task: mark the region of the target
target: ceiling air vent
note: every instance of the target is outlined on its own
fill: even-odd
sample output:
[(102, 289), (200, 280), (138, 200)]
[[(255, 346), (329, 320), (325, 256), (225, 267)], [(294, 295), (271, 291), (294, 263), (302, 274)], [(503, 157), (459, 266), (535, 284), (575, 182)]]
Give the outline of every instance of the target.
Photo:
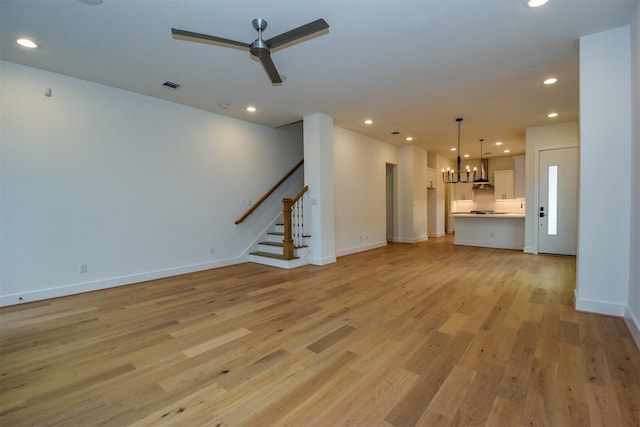
[(165, 81), (163, 84), (163, 86), (173, 89), (176, 89), (180, 87), (181, 85), (177, 83), (169, 81)]

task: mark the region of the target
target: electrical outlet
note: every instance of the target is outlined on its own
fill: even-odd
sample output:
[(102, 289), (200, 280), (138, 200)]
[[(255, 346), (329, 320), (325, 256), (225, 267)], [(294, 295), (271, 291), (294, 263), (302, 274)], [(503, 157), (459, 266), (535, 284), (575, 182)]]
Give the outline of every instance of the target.
[(79, 273), (87, 273), (88, 271), (88, 267), (87, 263), (83, 263), (79, 265)]
[(212, 247), (210, 247), (209, 253), (210, 255), (214, 255), (215, 251), (216, 250)]

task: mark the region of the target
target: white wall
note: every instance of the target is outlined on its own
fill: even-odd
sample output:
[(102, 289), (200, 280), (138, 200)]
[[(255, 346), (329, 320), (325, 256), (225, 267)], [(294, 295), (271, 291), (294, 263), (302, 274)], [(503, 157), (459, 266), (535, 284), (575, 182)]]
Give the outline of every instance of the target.
[(510, 170), (514, 170), (514, 163), (513, 156), (504, 156), (502, 157), (498, 157), (492, 158), (488, 160), (489, 178), (492, 183), (494, 182), (494, 172), (497, 171)]
[[(539, 203), (538, 193), (539, 157), (540, 151), (552, 149), (578, 147), (578, 122), (565, 122), (556, 124), (526, 128), (526, 156), (525, 179), (526, 183), (525, 230), (525, 241), (524, 252), (537, 253), (538, 243), (538, 226), (536, 209)], [(600, 166), (594, 170), (601, 170)]]
[(631, 139), (631, 99), (630, 26), (618, 28), (580, 38), (580, 136), (580, 187), (577, 271), (577, 309), (621, 316), (625, 311), (629, 294), (630, 251)]
[(310, 201), (306, 210), (305, 226), (311, 237), (309, 244), (309, 263), (316, 265), (325, 265), (336, 261), (335, 230), (335, 204), (333, 130), (333, 118), (320, 113), (304, 116), (304, 149), (305, 165), (304, 182), (309, 188), (307, 201)]
[(340, 256), (386, 245), (386, 163), (397, 164), (397, 148), (389, 144), (334, 126), (333, 136), (334, 140), (335, 211), (335, 236), (336, 254)]
[(630, 228), (629, 269), (629, 291), (626, 317), (633, 333), (637, 344), (640, 348), (640, 261), (640, 212), (640, 90), (640, 79), (636, 77), (640, 75), (640, 2), (636, 7), (633, 21), (631, 27), (631, 76), (637, 76), (631, 79), (631, 118), (631, 154), (630, 158), (631, 178), (630, 201)]
[(414, 167), (413, 182), (413, 202), (414, 206), (413, 221), (413, 236), (415, 242), (427, 239), (427, 191), (426, 187), (427, 177), (427, 151), (414, 145), (413, 156)]
[(446, 184), (443, 183), (442, 178), (441, 170), (447, 168), (450, 164), (449, 160), (440, 155), (436, 155), (428, 154), (428, 160), (430, 160), (433, 156), (435, 160), (436, 180), (436, 190), (430, 190), (431, 192), (435, 192), (436, 206), (436, 214), (435, 237), (443, 236), (446, 232), (446, 199), (445, 201), (446, 193)]
[[(130, 283), (239, 262), (258, 234), (274, 219), (280, 206), (260, 208), (241, 226), (233, 223), (248, 207), (248, 200), (256, 200), (302, 157), (302, 129), (274, 129), (49, 72), (1, 61), (0, 102), (1, 185), (0, 192), (0, 305), (4, 305)], [(302, 187), (301, 170), (294, 181), (292, 196)], [(88, 273), (79, 273), (79, 266), (87, 262)], [(51, 98), (44, 95), (45, 87), (53, 89)]]
[(399, 242), (408, 243), (415, 243), (427, 239), (427, 192), (426, 185), (427, 151), (417, 146), (405, 146), (398, 149), (399, 189), (400, 220), (399, 225)]

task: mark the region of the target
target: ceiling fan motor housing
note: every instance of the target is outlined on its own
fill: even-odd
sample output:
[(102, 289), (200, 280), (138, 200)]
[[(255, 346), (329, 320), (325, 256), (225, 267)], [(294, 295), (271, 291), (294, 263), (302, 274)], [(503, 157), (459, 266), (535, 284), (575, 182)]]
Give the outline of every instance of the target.
[(254, 56), (259, 58), (271, 55), (270, 54), (270, 46), (261, 38), (257, 38), (250, 46), (250, 54)]

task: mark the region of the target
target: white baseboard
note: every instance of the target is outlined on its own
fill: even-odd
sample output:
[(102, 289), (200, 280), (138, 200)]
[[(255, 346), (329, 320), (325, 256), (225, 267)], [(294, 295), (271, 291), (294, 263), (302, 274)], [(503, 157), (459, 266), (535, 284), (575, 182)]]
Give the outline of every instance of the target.
[(580, 311), (591, 312), (599, 314), (608, 315), (619, 317), (623, 317), (629, 331), (632, 336), (637, 347), (640, 351), (640, 322), (636, 316), (630, 311), (628, 307), (623, 305), (593, 300), (581, 299), (574, 296), (575, 306), (575, 310)]
[(311, 257), (310, 255), (309, 259), (309, 263), (313, 265), (321, 266), (330, 264), (336, 262), (336, 258), (335, 256), (331, 257), (326, 257), (322, 258), (318, 257)]
[(365, 245), (344, 249), (335, 252), (337, 257), (353, 254), (356, 253), (371, 250), (388, 245), (386, 241), (378, 242), (372, 243)]
[(417, 237), (406, 237), (408, 238), (401, 237), (396, 240), (394, 240), (394, 242), (401, 243), (417, 243), (423, 241), (425, 241), (429, 238), (425, 235)]
[(36, 290), (31, 291), (0, 296), (0, 307), (25, 303), (95, 291), (147, 281), (201, 271), (242, 263), (248, 261), (248, 257), (239, 257), (230, 259), (220, 260), (166, 269), (142, 273), (68, 285), (52, 288)]
[(633, 337), (637, 347), (640, 351), (640, 320), (634, 316), (632, 312), (627, 307), (625, 310), (624, 318), (628, 328), (630, 332)]
[(591, 312), (595, 313), (615, 316), (619, 317), (623, 317), (627, 308), (624, 305), (594, 300), (590, 300), (576, 297), (575, 302), (575, 309), (579, 311)]
[(436, 238), (441, 237), (446, 235), (446, 233), (444, 232), (438, 232), (436, 233), (428, 234), (428, 237), (431, 238)]

